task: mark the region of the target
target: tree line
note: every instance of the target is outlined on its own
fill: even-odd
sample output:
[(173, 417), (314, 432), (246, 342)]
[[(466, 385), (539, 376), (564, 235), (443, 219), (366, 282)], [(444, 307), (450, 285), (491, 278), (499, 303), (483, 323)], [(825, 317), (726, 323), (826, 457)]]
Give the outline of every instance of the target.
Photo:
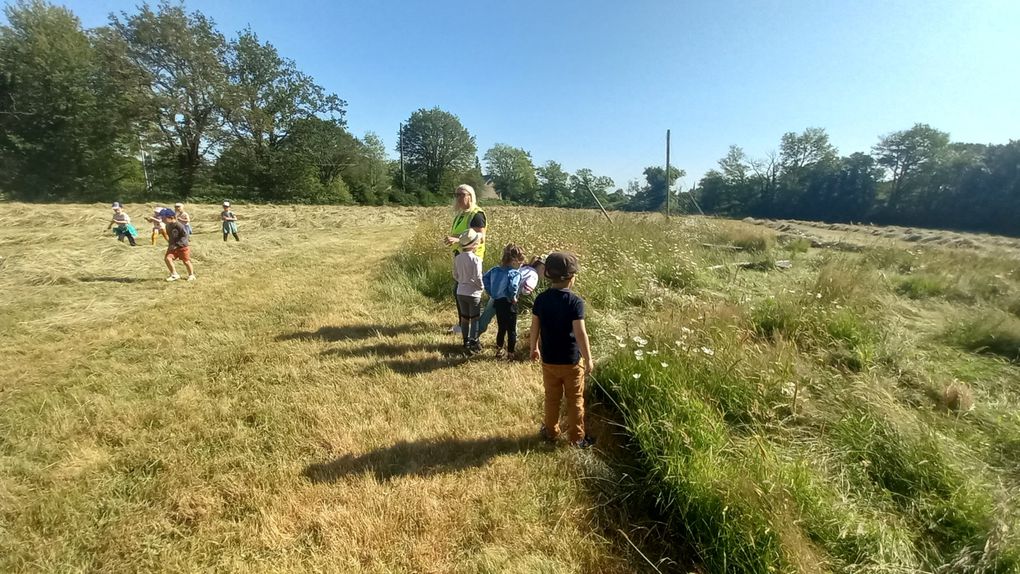
[(695, 195), (704, 211), (735, 217), (787, 218), (841, 222), (861, 222), (969, 230), (1018, 235), (1020, 231), (1020, 141), (997, 145), (951, 142), (949, 134), (921, 122), (908, 129), (883, 135), (868, 154), (860, 152), (841, 157), (823, 129), (814, 128), (783, 134), (778, 151), (754, 160), (735, 145), (699, 183)]
[(347, 102), (323, 88), (249, 28), (226, 38), (206, 15), (167, 0), (110, 16), (108, 25), (86, 31), (71, 10), (39, 0), (23, 0), (4, 6), (8, 24), (0, 28), (0, 196), (27, 201), (84, 200), (233, 199), (288, 203), (445, 204), (457, 183), (469, 183), (479, 191), (490, 185), (507, 204), (662, 211), (668, 194), (680, 210), (692, 211), (696, 202), (707, 214), (870, 222), (1020, 233), (1020, 141), (997, 146), (951, 142), (947, 134), (924, 124), (883, 136), (870, 152), (840, 156), (822, 128), (783, 135), (778, 151), (753, 159), (736, 146), (686, 194), (676, 185), (684, 170), (651, 166), (624, 187), (586, 167), (569, 173), (555, 160), (536, 165), (527, 150), (499, 142), (479, 157), (475, 139), (455, 115), (438, 107), (415, 110), (396, 132), (395, 160), (377, 134), (353, 135), (346, 127)]

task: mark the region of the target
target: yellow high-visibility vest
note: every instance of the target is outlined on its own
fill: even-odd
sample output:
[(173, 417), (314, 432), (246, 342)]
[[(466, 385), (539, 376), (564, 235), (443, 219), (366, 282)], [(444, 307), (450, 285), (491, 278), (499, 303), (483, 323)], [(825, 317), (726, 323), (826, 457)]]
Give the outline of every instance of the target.
[[(482, 213), (484, 216), (484, 210), (476, 206), (462, 212), (455, 217), (452, 224), (450, 235), (454, 237), (458, 237), (463, 233), (469, 229), (471, 221), (477, 213)], [(480, 244), (476, 249), (475, 252), (478, 257), (484, 259), (485, 247), (484, 234)], [(459, 251), (459, 245), (455, 242), (451, 247), (455, 253)]]

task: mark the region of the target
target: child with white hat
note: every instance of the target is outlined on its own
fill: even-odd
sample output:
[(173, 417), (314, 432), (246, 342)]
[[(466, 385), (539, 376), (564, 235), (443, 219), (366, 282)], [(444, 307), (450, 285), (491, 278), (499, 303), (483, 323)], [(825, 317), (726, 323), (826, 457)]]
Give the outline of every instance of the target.
[(223, 209), (221, 216), (223, 236), (223, 241), (226, 242), (229, 235), (233, 235), (236, 241), (239, 241), (239, 237), (237, 227), (237, 216), (230, 210), (231, 205), (229, 201), (224, 201), (222, 205)]
[(480, 346), (478, 340), (478, 329), (481, 306), (480, 302), (483, 289), (482, 261), (475, 251), (481, 243), (483, 235), (472, 229), (468, 229), (459, 236), (458, 241), (459, 254), (454, 258), (453, 276), (457, 283), (456, 298), (464, 347), (468, 353), (474, 354), (480, 351)]

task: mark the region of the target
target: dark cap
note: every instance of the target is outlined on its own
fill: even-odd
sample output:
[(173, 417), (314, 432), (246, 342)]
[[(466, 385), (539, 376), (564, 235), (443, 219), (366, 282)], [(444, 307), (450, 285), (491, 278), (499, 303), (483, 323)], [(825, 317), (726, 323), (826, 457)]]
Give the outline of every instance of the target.
[(549, 279), (555, 282), (560, 282), (567, 281), (577, 273), (579, 268), (577, 256), (572, 253), (564, 252), (553, 252), (546, 257), (545, 264), (545, 276)]

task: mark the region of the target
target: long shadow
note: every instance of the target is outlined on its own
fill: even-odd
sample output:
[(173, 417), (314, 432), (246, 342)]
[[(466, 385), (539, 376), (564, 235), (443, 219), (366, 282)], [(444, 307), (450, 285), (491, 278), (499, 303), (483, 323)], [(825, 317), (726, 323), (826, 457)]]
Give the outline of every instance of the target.
[(400, 325), (367, 324), (343, 326), (328, 326), (322, 327), (315, 331), (299, 331), (277, 335), (275, 341), (307, 340), (336, 341), (364, 339), (377, 336), (392, 337), (404, 334), (424, 333), (434, 330), (436, 326), (421, 322)]
[(517, 436), (468, 439), (442, 438), (397, 443), (391, 446), (374, 450), (360, 455), (348, 454), (331, 462), (308, 465), (302, 474), (314, 483), (328, 483), (335, 482), (349, 475), (355, 475), (371, 471), (380, 483), (397, 477), (410, 476), (426, 477), (441, 473), (450, 473), (472, 467), (480, 467), (496, 456), (527, 452), (540, 448), (543, 444), (537, 437)]
[(137, 283), (150, 281), (154, 281), (154, 279), (130, 277), (95, 276), (84, 276), (76, 278), (78, 281), (87, 283), (96, 282), (129, 283)]
[(320, 355), (327, 356), (370, 357), (383, 357), (394, 358), (401, 357), (409, 353), (418, 352), (439, 353), (445, 355), (456, 355), (462, 353), (462, 345), (453, 342), (439, 343), (410, 343), (400, 344), (384, 342), (376, 344), (358, 347), (353, 349), (333, 348), (322, 351)]

